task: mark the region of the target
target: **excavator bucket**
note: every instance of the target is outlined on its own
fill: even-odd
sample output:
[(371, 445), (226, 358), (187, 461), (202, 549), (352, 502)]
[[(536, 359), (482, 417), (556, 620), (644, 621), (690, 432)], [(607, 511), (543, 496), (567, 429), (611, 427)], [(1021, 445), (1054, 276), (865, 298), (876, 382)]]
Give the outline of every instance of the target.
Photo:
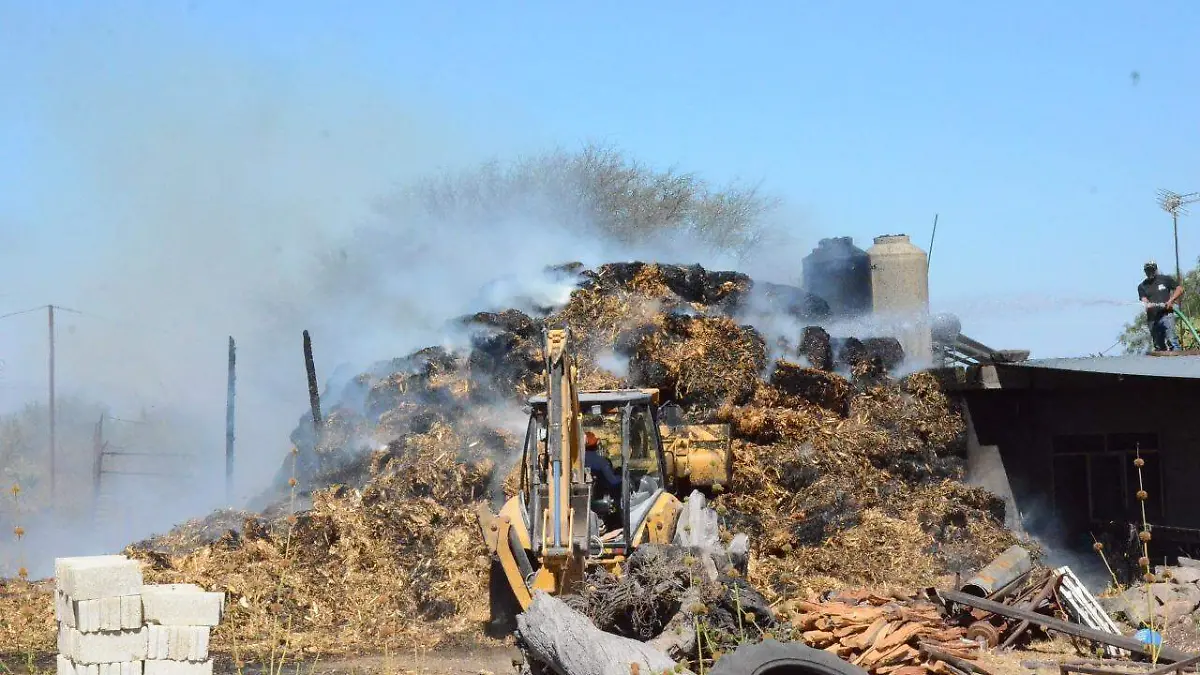
[(678, 426), (660, 425), (660, 432), (669, 470), (679, 485), (687, 489), (725, 487), (732, 479), (732, 463), (733, 457), (730, 424), (692, 424)]

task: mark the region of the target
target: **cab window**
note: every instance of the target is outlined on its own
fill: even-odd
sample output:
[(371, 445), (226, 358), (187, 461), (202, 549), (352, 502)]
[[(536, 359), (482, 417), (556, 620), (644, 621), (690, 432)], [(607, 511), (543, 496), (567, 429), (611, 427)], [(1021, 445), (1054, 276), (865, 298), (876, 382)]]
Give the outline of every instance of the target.
[(656, 491), (662, 487), (662, 481), (653, 415), (647, 407), (640, 406), (631, 411), (629, 431), (630, 436), (629, 483), (628, 489), (630, 493), (629, 503), (631, 511), (637, 512), (638, 507), (654, 497)]

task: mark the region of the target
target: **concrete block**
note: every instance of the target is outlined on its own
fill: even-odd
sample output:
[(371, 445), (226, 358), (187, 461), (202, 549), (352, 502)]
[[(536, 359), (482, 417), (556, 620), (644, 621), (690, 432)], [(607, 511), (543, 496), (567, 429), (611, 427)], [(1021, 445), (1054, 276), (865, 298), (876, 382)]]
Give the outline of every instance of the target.
[(85, 633), (73, 628), (60, 625), (58, 639), (58, 651), (79, 666), (144, 660), (147, 652), (147, 632), (145, 628), (135, 630)]
[(67, 596), (56, 591), (56, 618), (65, 625), (85, 633), (104, 631), (135, 630), (142, 626), (142, 605), (140, 595), (127, 595), (94, 600), (74, 601)]
[(55, 617), (57, 621), (73, 628), (77, 627), (75, 611), (71, 603), (62, 592), (56, 589), (55, 594)]
[(57, 675), (143, 675), (143, 660), (103, 664), (76, 664), (66, 657), (60, 654), (57, 658)]
[(111, 560), (126, 560), (128, 557), (121, 555), (103, 555), (101, 556), (82, 556), (58, 558), (55, 559), (55, 572), (56, 588), (63, 590), (62, 585), (66, 567), (79, 562), (86, 561), (102, 560), (106, 559)]
[(147, 626), (147, 660), (201, 661), (208, 658), (210, 628), (206, 626), (162, 626), (153, 624)]
[(169, 584), (167, 585), (145, 585), (142, 590), (143, 619), (145, 623), (169, 626), (206, 626), (211, 627), (219, 625), (224, 606), (224, 594), (217, 592), (207, 592), (197, 586), (190, 584)]
[[(140, 594), (143, 581), (140, 564), (136, 561), (120, 556), (99, 556), (89, 558), (69, 559), (61, 563), (61, 575), (57, 581), (59, 589), (71, 600), (76, 602), (111, 597)], [(56, 561), (56, 569), (60, 568), (59, 561)]]
[(120, 629), (139, 629), (143, 624), (143, 607), (141, 595), (121, 596), (120, 619)]
[(143, 675), (213, 675), (213, 661), (210, 659), (202, 662), (194, 662), (163, 660), (149, 660), (145, 661)]

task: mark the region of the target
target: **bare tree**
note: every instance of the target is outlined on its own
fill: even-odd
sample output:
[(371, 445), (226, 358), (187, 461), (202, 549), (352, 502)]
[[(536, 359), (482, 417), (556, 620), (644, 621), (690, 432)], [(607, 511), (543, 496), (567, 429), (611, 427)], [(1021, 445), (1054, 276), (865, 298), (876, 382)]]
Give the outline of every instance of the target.
[(401, 219), (415, 207), (434, 220), (472, 218), (484, 221), (520, 217), (540, 217), (578, 232), (594, 234), (622, 243), (637, 243), (665, 235), (684, 235), (716, 252), (744, 255), (758, 243), (762, 235), (761, 219), (778, 201), (763, 196), (756, 186), (715, 188), (692, 173), (682, 173), (673, 168), (660, 171), (630, 159), (614, 148), (589, 144), (576, 153), (559, 150), (519, 159), (506, 166), (494, 161), (469, 171), (432, 177), (405, 188), (381, 205), (381, 213)]

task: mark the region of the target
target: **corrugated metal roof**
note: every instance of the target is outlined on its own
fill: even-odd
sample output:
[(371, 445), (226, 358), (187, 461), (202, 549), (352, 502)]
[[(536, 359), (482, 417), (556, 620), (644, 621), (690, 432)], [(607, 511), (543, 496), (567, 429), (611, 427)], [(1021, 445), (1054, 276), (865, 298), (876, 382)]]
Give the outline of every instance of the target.
[(1189, 379), (1200, 378), (1200, 356), (1194, 355), (1166, 356), (1134, 355), (1120, 355), (1122, 356), (1035, 359), (1011, 364), (1002, 364), (1008, 368), (1031, 368), (1075, 371), (1119, 375)]

